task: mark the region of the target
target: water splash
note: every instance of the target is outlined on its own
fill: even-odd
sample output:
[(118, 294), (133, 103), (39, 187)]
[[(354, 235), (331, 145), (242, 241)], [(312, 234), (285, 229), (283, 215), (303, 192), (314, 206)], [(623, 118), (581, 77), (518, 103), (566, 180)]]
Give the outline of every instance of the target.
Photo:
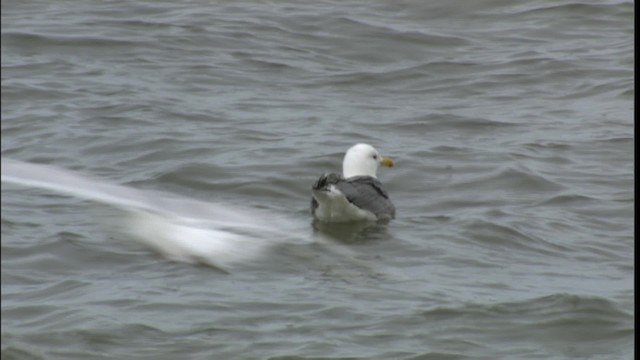
[(315, 240), (308, 232), (308, 223), (265, 210), (246, 208), (220, 203), (207, 203), (170, 194), (136, 189), (113, 184), (49, 165), (35, 164), (2, 158), (1, 182), (45, 189), (113, 206), (127, 212), (126, 221), (122, 226), (131, 238), (145, 245), (169, 259), (189, 263), (201, 263), (225, 270), (229, 270), (263, 255), (272, 246), (285, 243), (310, 243)]

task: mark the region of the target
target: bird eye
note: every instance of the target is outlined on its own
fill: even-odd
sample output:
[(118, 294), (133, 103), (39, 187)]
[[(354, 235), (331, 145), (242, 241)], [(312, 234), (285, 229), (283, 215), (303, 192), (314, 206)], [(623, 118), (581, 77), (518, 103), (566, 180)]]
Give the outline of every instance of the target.
[(373, 156), (373, 159), (377, 160), (378, 157), (375, 153)]

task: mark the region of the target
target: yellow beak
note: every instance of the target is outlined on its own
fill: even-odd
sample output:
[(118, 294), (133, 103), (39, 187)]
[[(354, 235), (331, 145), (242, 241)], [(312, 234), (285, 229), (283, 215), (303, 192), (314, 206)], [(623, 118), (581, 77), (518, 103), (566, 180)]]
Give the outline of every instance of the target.
[(383, 157), (380, 162), (381, 165), (384, 166), (389, 167), (393, 167), (394, 165), (394, 161), (390, 158), (387, 157)]

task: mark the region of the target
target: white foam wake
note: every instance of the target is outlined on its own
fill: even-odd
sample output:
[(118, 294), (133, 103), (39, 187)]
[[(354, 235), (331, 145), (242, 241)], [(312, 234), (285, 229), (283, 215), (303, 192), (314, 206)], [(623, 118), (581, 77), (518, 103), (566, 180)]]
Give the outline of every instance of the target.
[(305, 230), (309, 226), (289, 219), (281, 215), (252, 208), (242, 208), (225, 204), (207, 203), (163, 193), (146, 191), (108, 183), (56, 167), (6, 159), (1, 159), (1, 182), (50, 190), (89, 200), (111, 205), (126, 211), (130, 220), (125, 228), (133, 238), (172, 260), (193, 263), (203, 263), (227, 270), (260, 256), (271, 246), (288, 242), (304, 243), (313, 241)]

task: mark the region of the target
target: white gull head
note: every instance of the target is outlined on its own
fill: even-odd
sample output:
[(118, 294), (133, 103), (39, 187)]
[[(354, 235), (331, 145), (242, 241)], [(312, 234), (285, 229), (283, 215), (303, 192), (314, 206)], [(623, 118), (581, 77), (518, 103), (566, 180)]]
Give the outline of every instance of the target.
[(344, 178), (348, 178), (356, 176), (370, 176), (375, 178), (379, 165), (390, 167), (392, 167), (394, 163), (390, 158), (382, 157), (376, 149), (370, 145), (361, 143), (353, 146), (347, 150), (343, 162), (343, 174)]

